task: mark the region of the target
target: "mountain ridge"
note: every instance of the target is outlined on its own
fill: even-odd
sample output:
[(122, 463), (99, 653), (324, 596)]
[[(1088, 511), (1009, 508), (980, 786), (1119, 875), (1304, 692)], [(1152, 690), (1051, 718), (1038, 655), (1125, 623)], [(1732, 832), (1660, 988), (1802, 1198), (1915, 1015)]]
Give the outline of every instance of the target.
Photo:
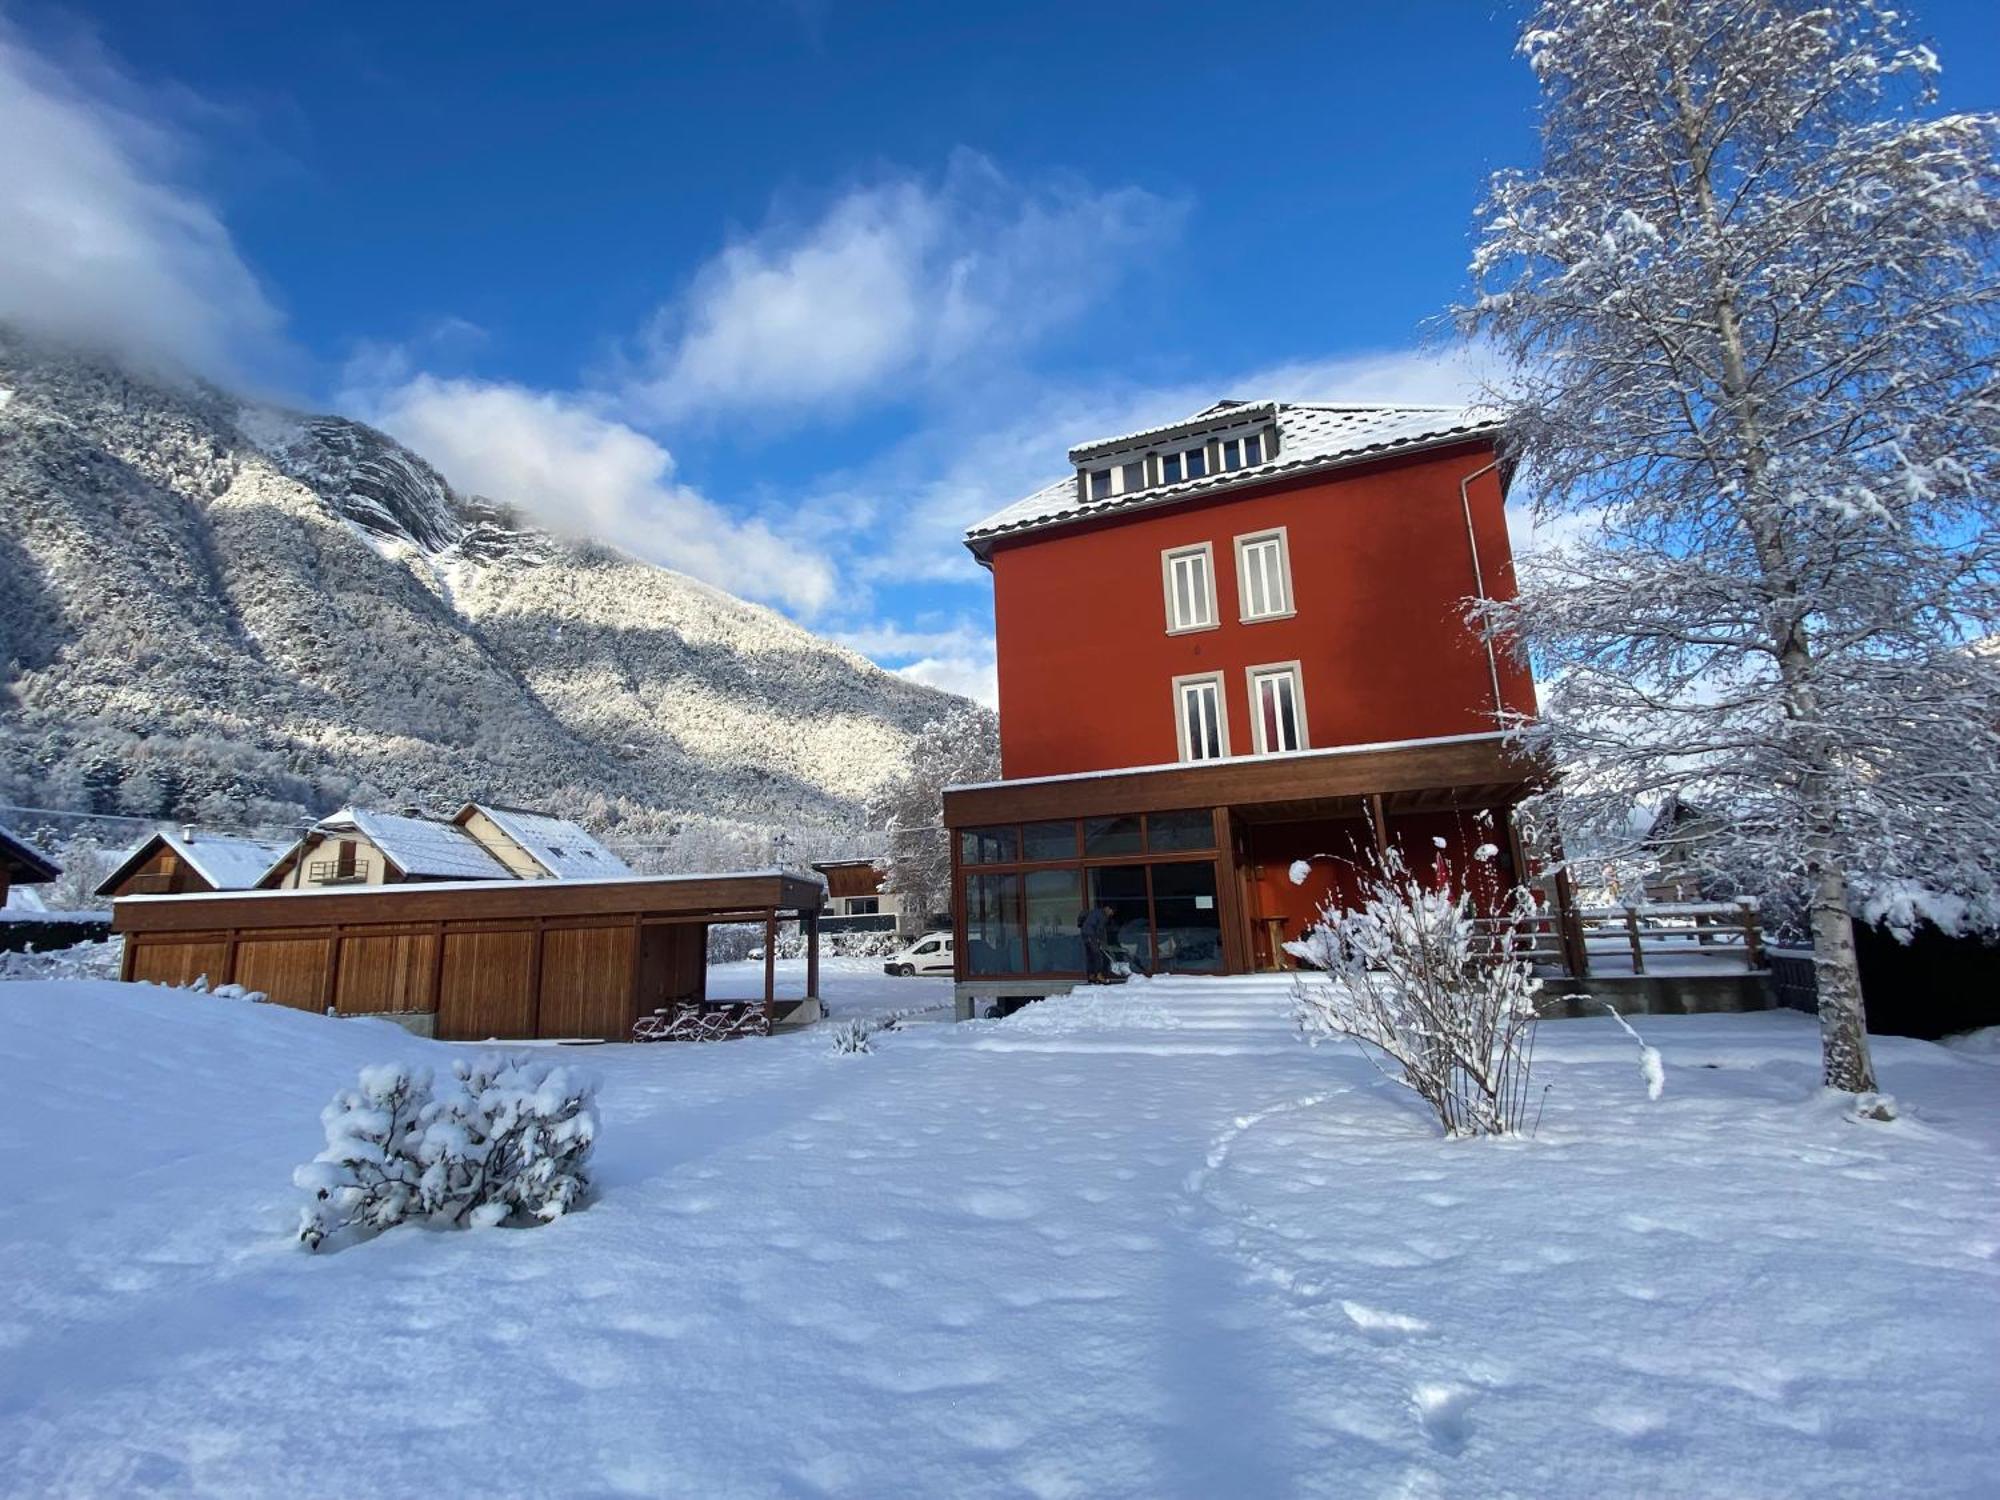
[(903, 768), (915, 733), (961, 700), (894, 675), (771, 610), (597, 542), (568, 540), (487, 499), (459, 496), (422, 457), (360, 422), (242, 401), (211, 385), (134, 374), (97, 359), (39, 348), (0, 333), (0, 608), (0, 800), (89, 811), (251, 823), (292, 822), (348, 800), (442, 805), (475, 797), (542, 804), (628, 838), (747, 840), (777, 829), (830, 835), (857, 830), (866, 798)]

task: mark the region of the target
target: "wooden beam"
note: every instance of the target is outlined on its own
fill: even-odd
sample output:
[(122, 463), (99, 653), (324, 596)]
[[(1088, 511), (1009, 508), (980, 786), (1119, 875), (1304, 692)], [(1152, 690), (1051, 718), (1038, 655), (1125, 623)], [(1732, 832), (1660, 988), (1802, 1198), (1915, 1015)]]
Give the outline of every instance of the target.
[(815, 910), (799, 913), (799, 919), (806, 946), (806, 999), (817, 999), (819, 995), (820, 979), (819, 915)]
[(1387, 829), (1387, 815), (1383, 796), (1379, 793), (1373, 793), (1368, 797), (1375, 851), (1379, 859), (1386, 861), (1389, 847)]
[(718, 913), (820, 908), (822, 897), (819, 881), (775, 873), (687, 877), (658, 877), (616, 881), (500, 880), (487, 882), (409, 883), (360, 889), (285, 891), (123, 899), (114, 903), (113, 930), (118, 932), (221, 931), (233, 928), (322, 927), (341, 924), (430, 923), (445, 920), (686, 915), (713, 921)]
[(1524, 788), (1543, 779), (1541, 765), (1496, 735), (1420, 742), (1374, 749), (1265, 757), (1238, 757), (1209, 763), (1000, 783), (945, 792), (944, 821), (949, 828), (1076, 817), (1307, 801), (1471, 786)]

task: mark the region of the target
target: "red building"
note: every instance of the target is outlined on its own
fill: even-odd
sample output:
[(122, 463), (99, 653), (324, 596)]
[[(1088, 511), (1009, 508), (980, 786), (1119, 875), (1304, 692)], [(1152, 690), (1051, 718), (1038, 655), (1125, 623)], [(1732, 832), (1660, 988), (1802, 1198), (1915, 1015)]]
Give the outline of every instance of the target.
[(1394, 842), (1422, 869), (1492, 842), (1503, 874), (1519, 861), (1510, 811), (1532, 784), (1533, 768), (1503, 742), (1501, 716), (1536, 711), (1531, 676), (1467, 625), (1467, 601), (1511, 592), (1512, 569), (1494, 421), (1475, 409), (1224, 402), (1180, 423), (1072, 448), (1072, 473), (972, 528), (966, 544), (994, 576), (1003, 782), (947, 792), (944, 818), (954, 837), (962, 1013), (974, 996), (1048, 993), (1081, 977), (1080, 910), (1108, 901), (1121, 944), (1149, 969), (1236, 972), (1285, 964), (1284, 948), (1342, 886), (1346, 856)]

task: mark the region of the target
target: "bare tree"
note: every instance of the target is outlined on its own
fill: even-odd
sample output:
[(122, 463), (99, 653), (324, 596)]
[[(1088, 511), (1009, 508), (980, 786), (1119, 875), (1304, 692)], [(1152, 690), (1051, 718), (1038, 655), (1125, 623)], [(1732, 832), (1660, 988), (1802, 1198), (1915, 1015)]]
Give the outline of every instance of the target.
[(999, 777), (998, 721), (989, 710), (969, 702), (922, 729), (911, 748), (910, 769), (869, 802), (866, 816), (871, 828), (887, 831), (888, 851), (879, 864), (884, 872), (883, 890), (909, 898), (922, 921), (950, 904), (950, 846), (942, 824), (942, 792), (947, 786), (987, 781)]
[(1856, 1093), (1874, 1089), (1849, 912), (1861, 893), (1922, 888), (1993, 921), (2000, 821), (2000, 663), (1971, 646), (2000, 619), (2000, 384), (1996, 384), (1996, 119), (1931, 113), (1937, 58), (1874, 0), (1545, 0), (1518, 45), (1542, 87), (1541, 166), (1493, 180), (1462, 325), (1512, 356), (1519, 379), (1499, 394), (1539, 514), (1560, 541), (1523, 557), (1518, 599), (1483, 611), (1487, 626), (1525, 649), (1549, 685), (1543, 730), (1569, 772), (1564, 817), (1610, 830), (1634, 807), (1673, 792), (1721, 816), (1716, 857), (1803, 892), (1810, 909), (1827, 1085)]

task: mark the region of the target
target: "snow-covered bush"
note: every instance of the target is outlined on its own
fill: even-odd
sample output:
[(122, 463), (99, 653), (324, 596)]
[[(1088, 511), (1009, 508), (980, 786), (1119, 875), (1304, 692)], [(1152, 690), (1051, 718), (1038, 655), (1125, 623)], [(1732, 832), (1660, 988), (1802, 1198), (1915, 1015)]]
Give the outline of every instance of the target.
[(1519, 888), (1499, 904), (1498, 918), (1481, 920), (1471, 891), (1447, 870), (1428, 883), (1413, 877), (1393, 849), (1363, 871), (1361, 908), (1349, 912), (1330, 900), (1316, 925), (1294, 949), (1325, 974), (1298, 980), (1293, 989), (1301, 1028), (1314, 1043), (1326, 1036), (1349, 1038), (1396, 1065), (1392, 1075), (1424, 1100), (1450, 1136), (1506, 1134), (1521, 1130), (1528, 1101), (1539, 980), (1515, 943), (1516, 925), (1536, 919), (1532, 895)]
[(870, 1053), (873, 1049), (869, 1039), (872, 1028), (858, 1018), (835, 1023), (831, 1031), (832, 1051), (837, 1055), (856, 1055)]
[(340, 1092), (322, 1112), (327, 1145), (312, 1162), (294, 1171), (294, 1184), (313, 1195), (302, 1214), (298, 1238), (315, 1250), (331, 1235), (349, 1227), (379, 1232), (404, 1221), (419, 1204), (423, 1169), (418, 1154), (423, 1115), (432, 1101), (430, 1072), (391, 1063), (362, 1069), (357, 1088)]
[(489, 1053), (472, 1062), (454, 1064), (457, 1091), (432, 1105), (421, 1145), (427, 1203), (433, 1219), (488, 1227), (512, 1220), (553, 1220), (577, 1205), (588, 1187), (587, 1163), (596, 1137), (596, 1080), (576, 1069)]
[(577, 1205), (589, 1188), (587, 1164), (596, 1136), (596, 1081), (578, 1070), (496, 1054), (456, 1063), (445, 1093), (434, 1098), (430, 1071), (390, 1064), (362, 1070), (358, 1088), (341, 1092), (322, 1114), (328, 1147), (294, 1174), (295, 1184), (313, 1195), (301, 1218), (299, 1237), (312, 1249), (346, 1228), (376, 1232), (415, 1218), (440, 1226), (475, 1227), (553, 1220)]

